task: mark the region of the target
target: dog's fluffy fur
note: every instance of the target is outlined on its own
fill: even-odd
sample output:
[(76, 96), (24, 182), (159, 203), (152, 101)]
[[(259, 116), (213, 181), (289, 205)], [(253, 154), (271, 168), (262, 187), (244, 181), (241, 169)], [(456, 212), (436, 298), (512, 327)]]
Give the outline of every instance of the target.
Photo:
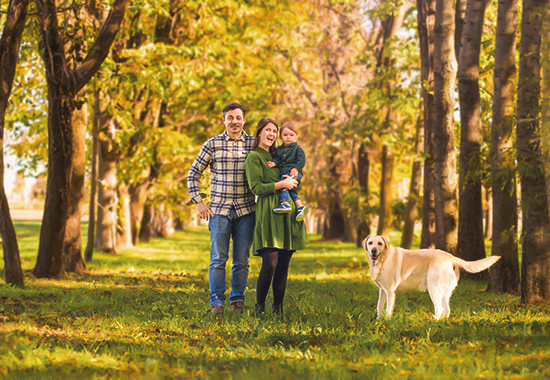
[(438, 319), (442, 316), (448, 316), (450, 312), (449, 302), (452, 292), (458, 284), (459, 274), (459, 267), (471, 273), (475, 273), (485, 270), (499, 260), (500, 256), (493, 256), (471, 262), (465, 261), (441, 250), (431, 249), (409, 250), (393, 247), (385, 236), (368, 236), (363, 242), (363, 246), (367, 252), (368, 261), (372, 279), (379, 288), (379, 297), (377, 309), (378, 318), (382, 317), (384, 304), (387, 300), (386, 316), (391, 317), (395, 301), (395, 294), (408, 292), (413, 290), (428, 291), (435, 307), (435, 318)]

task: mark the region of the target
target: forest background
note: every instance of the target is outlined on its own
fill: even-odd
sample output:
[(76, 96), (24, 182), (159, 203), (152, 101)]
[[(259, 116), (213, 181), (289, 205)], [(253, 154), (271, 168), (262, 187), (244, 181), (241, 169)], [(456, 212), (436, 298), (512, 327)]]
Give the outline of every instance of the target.
[[(493, 238), (492, 253), (503, 257), (489, 277), (492, 290), (522, 294), (523, 301), (532, 302), (550, 298), (549, 214), (546, 181), (548, 126), (549, 70), (548, 1), (396, 1), (146, 1), (80, 2), (14, 0), (1, 2), (2, 24), (2, 122), (12, 141), (8, 149), (19, 157), (18, 164), (26, 175), (47, 176), (44, 214), (34, 275), (38, 277), (62, 277), (66, 271), (80, 271), (93, 256), (93, 247), (114, 253), (157, 235), (165, 236), (190, 223), (194, 209), (187, 204), (186, 175), (203, 142), (222, 131), (221, 110), (228, 101), (239, 101), (248, 109), (245, 130), (252, 134), (257, 121), (265, 116), (299, 125), (300, 143), (308, 155), (303, 196), (312, 209), (306, 223), (324, 238), (359, 242), (370, 233), (387, 235), (391, 227), (404, 230), (400, 246), (411, 247), (415, 223), (422, 222), (422, 247), (440, 247), (468, 260), (486, 256), (484, 238)], [(23, 284), (17, 245), (3, 186), (0, 213), (6, 282)], [(79, 220), (88, 201), (90, 221), (88, 245), (83, 255)], [(521, 280), (518, 244), (523, 244)], [(204, 180), (204, 192), (208, 193), (208, 178)]]

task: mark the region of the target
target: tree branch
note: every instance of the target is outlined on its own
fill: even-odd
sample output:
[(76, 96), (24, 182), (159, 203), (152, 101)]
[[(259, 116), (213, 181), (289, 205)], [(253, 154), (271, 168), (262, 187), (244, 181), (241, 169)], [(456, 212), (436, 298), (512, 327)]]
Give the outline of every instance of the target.
[(19, 51), (22, 34), (24, 29), (28, 6), (30, 0), (11, 0), (7, 14), (8, 14), (4, 27), (0, 41), (0, 100), (2, 109), (4, 109), (11, 94), (12, 87), (15, 74), (17, 61), (19, 56)]
[(348, 118), (348, 119), (352, 119), (348, 109), (346, 102), (345, 95), (346, 95), (339, 75), (334, 63), (330, 59), (326, 59), (328, 64), (332, 70), (335, 76), (339, 86), (342, 104), (344, 111)]
[[(80, 4), (76, 4), (72, 6), (68, 7), (61, 8), (57, 9), (57, 13), (62, 13), (69, 10), (75, 10), (84, 6), (86, 6), (86, 3), (82, 3)], [(34, 13), (30, 12), (25, 15), (29, 16), (39, 16), (39, 13)], [(8, 11), (0, 10), (0, 14), (7, 14), (10, 12)]]
[(41, 50), (43, 49), (42, 57), (44, 62), (47, 73), (47, 77), (59, 79), (61, 71), (66, 73), (65, 60), (65, 52), (64, 45), (61, 34), (59, 32), (59, 26), (57, 16), (57, 10), (55, 1), (49, 0), (35, 0), (38, 16), (40, 20), (40, 28), (42, 40), (39, 45)]
[(107, 56), (121, 24), (130, 0), (115, 0), (112, 8), (107, 18), (104, 23), (100, 32), (94, 43), (81, 65), (74, 71), (75, 93), (79, 91), (95, 74)]

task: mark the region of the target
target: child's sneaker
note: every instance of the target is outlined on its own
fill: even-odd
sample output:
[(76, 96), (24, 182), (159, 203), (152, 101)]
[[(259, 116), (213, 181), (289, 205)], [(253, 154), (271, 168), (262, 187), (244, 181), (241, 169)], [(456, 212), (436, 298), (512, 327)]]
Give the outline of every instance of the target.
[(296, 211), (296, 218), (295, 216), (296, 221), (300, 222), (303, 221), (304, 218), (306, 213), (307, 207), (305, 206), (300, 206), (302, 207), (298, 207)]
[(281, 203), (281, 204), (274, 208), (273, 211), (274, 213), (279, 214), (285, 214), (290, 213), (292, 209), (290, 205), (286, 203), (282, 202)]

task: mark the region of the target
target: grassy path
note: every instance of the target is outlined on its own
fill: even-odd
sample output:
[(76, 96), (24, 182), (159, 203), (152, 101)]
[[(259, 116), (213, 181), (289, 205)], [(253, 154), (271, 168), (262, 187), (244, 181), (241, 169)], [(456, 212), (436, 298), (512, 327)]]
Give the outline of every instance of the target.
[(95, 252), (93, 261), (84, 275), (69, 275), (63, 280), (35, 280), (28, 272), (34, 266), (39, 228), (38, 222), (16, 222), (27, 286), (23, 289), (11, 288), (0, 282), (0, 379), (54, 378), (125, 379), (203, 378), (210, 379), (360, 379), (385, 377), (400, 379), (455, 378), (523, 379), (550, 378), (550, 305), (522, 307), (517, 297), (484, 293), (484, 285), (462, 280), (451, 299), (451, 317), (443, 321), (432, 320), (433, 307), (427, 294), (417, 292), (398, 296), (393, 320), (379, 321), (374, 318), (378, 290), (370, 280), (364, 252), (352, 245), (333, 242), (312, 242), (307, 249), (296, 254), (291, 265), (284, 317), (255, 317), (252, 311), (260, 259), (252, 257), (245, 316), (226, 315), (219, 320), (209, 310), (207, 272), (209, 260), (209, 235), (206, 228), (200, 227), (177, 233), (171, 239), (158, 239), (116, 256)]

